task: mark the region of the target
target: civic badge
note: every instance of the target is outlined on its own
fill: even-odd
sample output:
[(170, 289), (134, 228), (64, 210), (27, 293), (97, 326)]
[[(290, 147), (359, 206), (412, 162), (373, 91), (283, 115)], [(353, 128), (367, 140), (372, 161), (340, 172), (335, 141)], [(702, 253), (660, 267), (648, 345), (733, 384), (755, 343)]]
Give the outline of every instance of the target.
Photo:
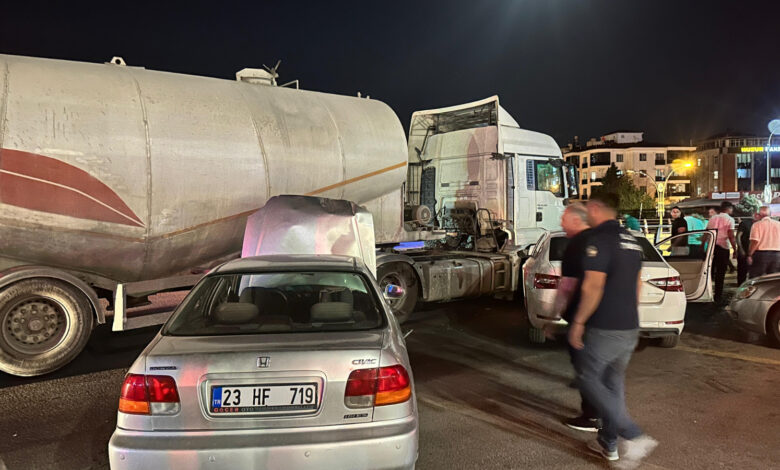
[(270, 365), (270, 357), (265, 356), (261, 356), (257, 358), (257, 367), (260, 368), (268, 368)]

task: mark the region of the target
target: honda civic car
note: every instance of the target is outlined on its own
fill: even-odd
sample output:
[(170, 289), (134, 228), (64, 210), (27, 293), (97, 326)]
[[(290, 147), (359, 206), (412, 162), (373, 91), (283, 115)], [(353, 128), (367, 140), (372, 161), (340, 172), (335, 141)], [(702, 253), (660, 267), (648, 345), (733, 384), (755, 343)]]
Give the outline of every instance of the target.
[(205, 276), (183, 300), (157, 335), (130, 368), (121, 389), (116, 429), (108, 445), (112, 469), (222, 468), (227, 469), (414, 469), (418, 451), (418, 420), (413, 379), (402, 332), (384, 299), (402, 294), (397, 286), (390, 285), (382, 293), (372, 274), (359, 259), (342, 256), (291, 255), (246, 258), (228, 262)]
[[(712, 288), (710, 276), (715, 232), (704, 230), (668, 237), (654, 246), (639, 232), (632, 232), (642, 248), (642, 263), (641, 278), (643, 282), (639, 300), (639, 314), (640, 336), (648, 338), (658, 338), (663, 347), (675, 347), (683, 330), (687, 302), (712, 302)], [(546, 339), (545, 329), (551, 332), (563, 329), (567, 324), (553, 308), (561, 275), (561, 263), (568, 241), (563, 231), (542, 233), (523, 266), (523, 291), (526, 310), (530, 324), (529, 338), (532, 342), (541, 343)]]

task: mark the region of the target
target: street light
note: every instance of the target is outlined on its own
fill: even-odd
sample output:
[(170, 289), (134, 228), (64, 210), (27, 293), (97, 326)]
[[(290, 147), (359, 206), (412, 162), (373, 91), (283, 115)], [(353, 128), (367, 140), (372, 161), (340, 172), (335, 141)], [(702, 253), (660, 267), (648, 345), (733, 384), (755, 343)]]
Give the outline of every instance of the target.
[(780, 119), (773, 119), (768, 123), (768, 127), (770, 134), (766, 147), (766, 154), (767, 176), (764, 192), (764, 201), (766, 204), (770, 204), (772, 200), (772, 193), (770, 171), (771, 167), (770, 152), (772, 136), (776, 134), (780, 134)]
[(680, 161), (675, 161), (670, 163), (671, 170), (668, 175), (663, 179), (666, 181), (658, 182), (651, 176), (644, 171), (626, 170), (626, 173), (636, 173), (643, 174), (651, 180), (656, 187), (657, 211), (659, 218), (663, 218), (665, 211), (665, 195), (666, 183), (678, 169), (682, 170), (693, 167), (692, 162)]

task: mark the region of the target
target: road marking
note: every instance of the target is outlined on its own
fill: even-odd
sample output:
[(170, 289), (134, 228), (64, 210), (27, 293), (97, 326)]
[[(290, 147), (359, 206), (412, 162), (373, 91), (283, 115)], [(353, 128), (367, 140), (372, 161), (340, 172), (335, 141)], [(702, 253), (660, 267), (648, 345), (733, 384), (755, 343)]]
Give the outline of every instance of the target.
[(683, 351), (705, 355), (742, 360), (759, 364), (772, 365), (780, 366), (780, 360), (776, 360), (767, 358), (763, 358), (727, 352), (690, 347), (682, 345), (678, 345), (675, 349)]

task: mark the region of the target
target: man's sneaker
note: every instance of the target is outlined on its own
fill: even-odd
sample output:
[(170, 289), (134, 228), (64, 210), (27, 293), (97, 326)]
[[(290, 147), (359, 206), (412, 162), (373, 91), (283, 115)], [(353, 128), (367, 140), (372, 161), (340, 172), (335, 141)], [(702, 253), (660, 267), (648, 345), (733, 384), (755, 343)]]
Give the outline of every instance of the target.
[(609, 461), (618, 461), (619, 457), (617, 449), (611, 450), (604, 447), (598, 439), (588, 442), (588, 448), (604, 458)]
[(634, 439), (622, 441), (622, 452), (623, 458), (619, 467), (622, 470), (632, 470), (638, 468), (642, 460), (651, 454), (653, 450), (657, 447), (658, 442), (650, 436), (644, 434)]
[(596, 418), (588, 418), (584, 416), (579, 416), (579, 417), (567, 419), (564, 423), (569, 427), (576, 430), (590, 432), (597, 432), (600, 428), (600, 420)]

